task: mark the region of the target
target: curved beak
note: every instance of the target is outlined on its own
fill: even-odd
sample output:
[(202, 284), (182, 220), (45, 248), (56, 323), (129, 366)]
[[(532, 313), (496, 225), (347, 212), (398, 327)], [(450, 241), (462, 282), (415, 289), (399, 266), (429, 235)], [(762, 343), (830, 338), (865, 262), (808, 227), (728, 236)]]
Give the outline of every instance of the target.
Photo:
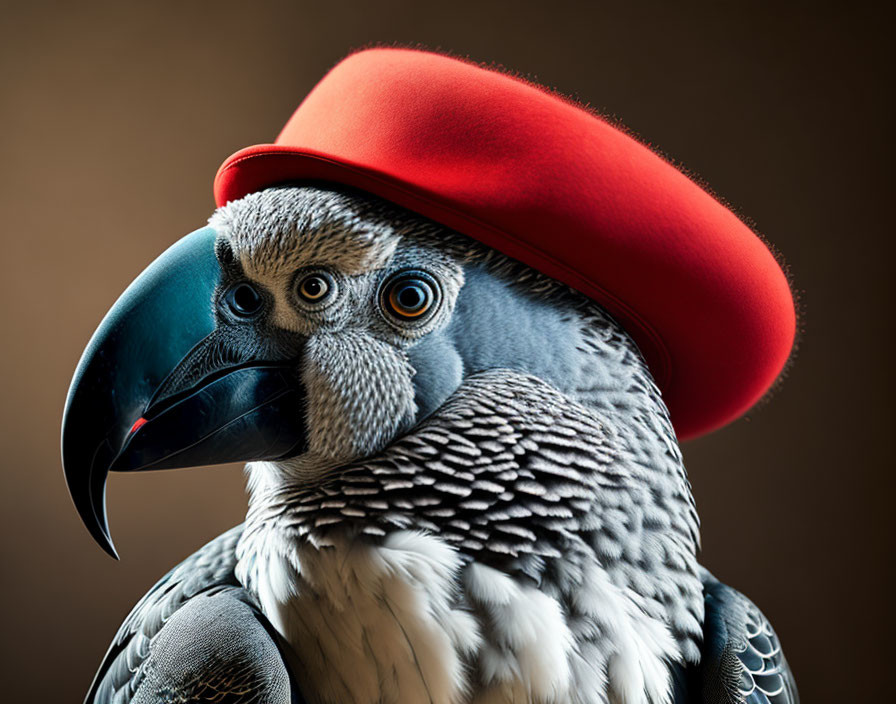
[(118, 558), (109, 534), (105, 501), (107, 472), (187, 467), (228, 462), (279, 459), (302, 453), (305, 447), (304, 394), (294, 369), (301, 345), (266, 353), (262, 344), (233, 345), (234, 332), (225, 330), (215, 316), (213, 300), (222, 275), (214, 250), (215, 231), (205, 227), (181, 239), (150, 265), (128, 288), (110, 310), (91, 339), (79, 363), (68, 394), (62, 425), (62, 460), (69, 491), (86, 528), (105, 551)]

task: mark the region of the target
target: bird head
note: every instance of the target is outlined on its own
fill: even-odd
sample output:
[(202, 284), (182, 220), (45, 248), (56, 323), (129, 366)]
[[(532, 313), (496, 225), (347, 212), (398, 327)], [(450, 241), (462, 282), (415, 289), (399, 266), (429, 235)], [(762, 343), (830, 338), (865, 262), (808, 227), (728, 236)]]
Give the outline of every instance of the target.
[(624, 393), (637, 385), (673, 438), (666, 411), (633, 342), (597, 305), (571, 289), (460, 234), (378, 198), (356, 191), (316, 186), (283, 186), (252, 193), (217, 210), (206, 227), (186, 236), (151, 264), (115, 303), (90, 342), (74, 375), (63, 422), (63, 464), (73, 500), (90, 533), (113, 556), (105, 509), (105, 485), (108, 472), (190, 467), (236, 461), (260, 462), (265, 472), (312, 486), (337, 468), (381, 451), (437, 411), (474, 373), (506, 368), (534, 376), (569, 395), (613, 413), (627, 406)]

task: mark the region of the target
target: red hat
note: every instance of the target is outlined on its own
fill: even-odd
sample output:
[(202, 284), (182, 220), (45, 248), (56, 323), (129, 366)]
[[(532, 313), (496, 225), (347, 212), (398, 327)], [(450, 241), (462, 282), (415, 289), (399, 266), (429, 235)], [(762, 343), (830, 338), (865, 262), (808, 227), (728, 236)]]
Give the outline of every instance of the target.
[(385, 198), (476, 239), (588, 295), (612, 313), (639, 345), (661, 390), (680, 439), (692, 437), (724, 425), (748, 410), (775, 381), (790, 354), (795, 334), (796, 313), (787, 279), (766, 245), (726, 207), (657, 154), (597, 116), (546, 89), (511, 76), (441, 54), (406, 49), (378, 48), (352, 54), (333, 68), (305, 98), (274, 143), (249, 147), (229, 157), (217, 172), (213, 191), (219, 205), (272, 185), (295, 180), (322, 180), (352, 186)]

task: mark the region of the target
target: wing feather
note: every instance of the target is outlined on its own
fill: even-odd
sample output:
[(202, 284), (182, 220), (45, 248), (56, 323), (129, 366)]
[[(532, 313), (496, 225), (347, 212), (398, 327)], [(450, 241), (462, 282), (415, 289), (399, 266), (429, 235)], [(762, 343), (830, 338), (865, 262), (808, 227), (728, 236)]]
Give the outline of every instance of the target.
[(245, 704), (287, 704), (301, 701), (283, 659), (279, 638), (251, 597), (234, 577), (235, 549), (243, 528), (237, 526), (209, 543), (165, 575), (137, 604), (120, 627), (102, 663), (86, 698), (85, 704), (179, 704), (183, 702), (209, 701)]
[(703, 701), (709, 704), (798, 704), (799, 700), (794, 678), (785, 658), (778, 638), (769, 621), (749, 599), (734, 589), (718, 581), (707, 570), (701, 570), (701, 578), (704, 584), (705, 604), (704, 639), (700, 676)]

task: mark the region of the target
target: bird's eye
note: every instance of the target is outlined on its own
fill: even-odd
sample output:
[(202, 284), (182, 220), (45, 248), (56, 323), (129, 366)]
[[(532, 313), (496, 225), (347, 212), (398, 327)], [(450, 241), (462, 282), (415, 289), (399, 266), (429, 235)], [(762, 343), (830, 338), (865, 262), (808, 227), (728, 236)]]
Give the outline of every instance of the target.
[(383, 288), (382, 303), (384, 310), (392, 316), (405, 320), (412, 320), (421, 318), (434, 309), (438, 299), (438, 286), (433, 278), (422, 272), (415, 271), (400, 273), (392, 277)]
[(234, 285), (228, 292), (225, 297), (230, 309), (237, 315), (241, 317), (251, 317), (257, 314), (261, 309), (263, 305), (263, 300), (259, 292), (251, 285), (245, 282)]
[(304, 302), (312, 304), (318, 304), (330, 298), (335, 288), (332, 278), (324, 272), (314, 272), (301, 277), (297, 284), (297, 291), (299, 296)]

